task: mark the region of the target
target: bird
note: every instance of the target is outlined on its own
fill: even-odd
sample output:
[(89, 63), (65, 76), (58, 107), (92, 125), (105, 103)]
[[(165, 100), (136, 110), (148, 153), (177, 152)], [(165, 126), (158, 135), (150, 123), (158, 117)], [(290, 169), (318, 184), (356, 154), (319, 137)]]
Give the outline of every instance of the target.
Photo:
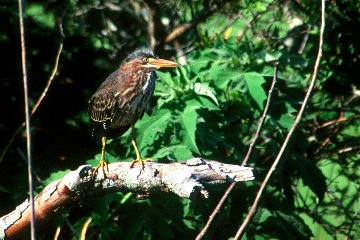
[(105, 158), (105, 148), (107, 140), (121, 137), (131, 127), (131, 132), (132, 144), (136, 154), (136, 158), (129, 167), (134, 167), (136, 163), (140, 163), (144, 169), (144, 162), (151, 160), (149, 159), (142, 159), (136, 141), (136, 137), (134, 131), (134, 126), (137, 121), (142, 118), (146, 107), (153, 94), (155, 86), (155, 70), (162, 68), (175, 68), (179, 65), (175, 62), (159, 58), (150, 48), (139, 48), (132, 52), (123, 60), (118, 69), (107, 77), (90, 99), (88, 111), (90, 118), (90, 129), (92, 138), (96, 141), (101, 143), (101, 156), (99, 164), (92, 173), (96, 174), (101, 167), (103, 173), (108, 172), (108, 164)]

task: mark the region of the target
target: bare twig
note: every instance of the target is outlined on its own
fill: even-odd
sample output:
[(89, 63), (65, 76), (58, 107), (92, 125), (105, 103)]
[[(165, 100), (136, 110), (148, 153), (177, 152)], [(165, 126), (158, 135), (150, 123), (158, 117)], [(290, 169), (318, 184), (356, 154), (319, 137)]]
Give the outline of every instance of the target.
[[(216, 184), (222, 184), (228, 182), (246, 181), (254, 179), (252, 168), (235, 165), (225, 164), (215, 161), (206, 160), (199, 158), (194, 158), (182, 163), (163, 164), (151, 162), (146, 164), (144, 171), (140, 168), (130, 168), (130, 162), (118, 162), (109, 164), (109, 170), (106, 174), (106, 179), (100, 173), (94, 177), (93, 172), (93, 168), (89, 165), (80, 166), (76, 171), (72, 171), (66, 174), (63, 178), (48, 185), (35, 198), (37, 227), (46, 226), (47, 221), (59, 215), (63, 211), (78, 203), (92, 196), (104, 195), (110, 192), (132, 192), (138, 196), (145, 197), (160, 192), (172, 192), (182, 197), (193, 199), (198, 198), (202, 196), (207, 198), (209, 194), (203, 183), (208, 183), (208, 186)], [(10, 239), (28, 239), (27, 229), (29, 226), (29, 202), (27, 199), (12, 212), (0, 218), (0, 238), (6, 235)]]
[(301, 119), (315, 84), (319, 66), (322, 54), (323, 38), (325, 23), (325, 0), (321, 0), (321, 23), (319, 41), (319, 45), (317, 57), (316, 59), (312, 76), (308, 91), (307, 92), (295, 121), (286, 137), (276, 158), (270, 169), (267, 174), (259, 190), (251, 208), (248, 214), (238, 230), (234, 238), (235, 240), (242, 236), (246, 228), (250, 222), (255, 213), (257, 209), (258, 204), (264, 190), (272, 174), (275, 170), (293, 134)]
[(215, 8), (211, 8), (201, 14), (198, 14), (197, 17), (188, 22), (176, 27), (165, 37), (165, 41), (166, 43), (171, 42), (173, 41), (186, 32), (190, 29), (194, 28), (197, 24), (207, 19), (217, 11), (218, 9), (214, 7)]
[(223, 195), (219, 202), (209, 217), (209, 218), (205, 226), (197, 236), (195, 240), (200, 240), (205, 235), (209, 228), (215, 217), (220, 211), (220, 210), (226, 199), (234, 187), (236, 183), (234, 182), (235, 183), (231, 183), (226, 191)]
[(80, 239), (80, 235), (75, 228), (71, 223), (68, 218), (64, 213), (62, 216), (62, 219), (63, 217), (65, 223), (70, 230), (71, 232), (76, 238), (77, 239), (79, 240)]
[[(219, 33), (219, 35), (221, 35), (235, 22), (240, 18), (240, 15), (239, 14), (235, 16), (230, 20), (228, 22), (222, 29)], [(212, 41), (214, 41), (216, 37), (216, 35), (212, 37), (211, 40)]]
[[(274, 62), (274, 73), (273, 77), (272, 84), (269, 90), (266, 104), (255, 135), (249, 147), (246, 155), (242, 163), (242, 166), (244, 166), (249, 158), (253, 148), (259, 136), (265, 119), (269, 108), (273, 90), (275, 86), (277, 77), (277, 68), (278, 62)], [(201, 231), (196, 238), (196, 240), (199, 240), (204, 236), (218, 212), (219, 212), (226, 199), (234, 187), (236, 183), (231, 183), (228, 188), (226, 192), (225, 192), (217, 205), (210, 216), (209, 217), (208, 221), (205, 226)]]
[(35, 240), (35, 218), (34, 197), (33, 179), (32, 172), (32, 167), (31, 148), (30, 113), (29, 107), (28, 90), (27, 67), (26, 59), (25, 36), (24, 30), (23, 13), (23, 4), (22, 0), (18, 0), (19, 21), (21, 46), (22, 71), (23, 77), (24, 98), (25, 118), (26, 125), (27, 145), (28, 174), (29, 192), (30, 196), (31, 222), (31, 240)]
[(189, 23), (185, 23), (182, 25), (177, 27), (165, 38), (165, 42), (170, 42), (174, 40), (184, 33), (188, 30), (192, 28), (194, 24), (195, 23), (191, 22)]
[[(217, 34), (221, 35), (237, 20), (239, 19), (240, 15), (236, 15), (236, 16), (229, 20), (225, 27), (224, 26), (222, 30)], [(186, 24), (185, 24), (180, 27), (176, 29), (172, 32), (172, 34), (176, 34), (176, 39), (177, 35), (180, 35), (185, 31), (192, 27), (192, 25), (191, 24), (187, 26)], [(193, 44), (185, 50), (184, 50), (182, 54), (179, 55), (179, 57), (185, 56), (186, 55), (195, 49), (196, 49), (196, 45)], [(214, 35), (210, 40), (210, 41), (214, 41), (216, 39), (217, 35)], [(170, 34), (168, 37), (172, 37)], [(175, 32), (178, 31), (180, 32)], [(171, 40), (173, 40), (172, 38)]]
[(59, 45), (59, 46), (56, 57), (54, 66), (50, 76), (44, 89), (42, 93), (35, 104), (31, 112), (33, 115), (38, 108), (40, 104), (43, 100), (46, 95), (47, 92), (58, 70), (58, 66), (61, 53), (63, 49), (63, 44), (62, 41)]
[(250, 156), (262, 129), (263, 124), (267, 115), (267, 114), (270, 104), (273, 90), (275, 86), (277, 78), (277, 68), (278, 62), (275, 62), (274, 65), (274, 72), (273, 77), (272, 84), (268, 93), (267, 101), (259, 124), (254, 137), (249, 147), (246, 155), (242, 163), (242, 166), (246, 165), (247, 162)]
[(359, 150), (360, 149), (360, 145), (356, 145), (358, 146), (347, 147), (340, 149), (335, 152), (337, 154), (341, 154), (356, 150)]
[[(36, 179), (38, 183), (42, 185), (43, 187), (45, 186), (43, 181), (40, 177), (35, 170), (34, 168), (32, 173), (34, 177), (34, 179)], [(17, 150), (21, 158), (27, 166), (28, 162), (27, 159), (25, 155), (21, 149), (19, 148), (17, 148)]]
[(317, 127), (316, 128), (315, 130), (317, 130), (321, 128), (327, 127), (335, 124), (336, 125), (337, 125), (344, 122), (349, 121), (360, 118), (360, 114), (358, 114), (348, 117), (344, 117), (343, 115), (336, 119), (328, 121), (324, 123)]
[[(63, 43), (61, 42), (57, 53), (54, 66), (50, 76), (44, 89), (42, 93), (39, 97), (37, 101), (31, 111), (31, 116), (35, 113), (38, 108), (46, 95), (47, 92), (58, 70), (58, 66), (61, 53), (63, 49)], [(16, 130), (13, 134), (1, 153), (0, 159), (0, 163), (2, 162), (5, 156), (11, 145), (14, 141), (16, 137), (21, 131), (25, 125), (25, 120)]]
[[(318, 148), (314, 150), (314, 155), (316, 155), (329, 144), (331, 143), (331, 139), (335, 136), (337, 135), (340, 130), (341, 129), (339, 125), (335, 125), (335, 127), (331, 133), (327, 135), (326, 139), (322, 142)], [(342, 120), (340, 119), (344, 118), (344, 112), (341, 112), (339, 117), (338, 120)]]

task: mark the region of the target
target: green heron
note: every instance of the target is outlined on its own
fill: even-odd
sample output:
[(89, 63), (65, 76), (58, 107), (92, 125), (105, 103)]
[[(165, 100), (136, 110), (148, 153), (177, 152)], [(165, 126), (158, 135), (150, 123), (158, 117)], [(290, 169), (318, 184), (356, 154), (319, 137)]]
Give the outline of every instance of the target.
[(124, 59), (119, 69), (108, 76), (91, 98), (89, 102), (89, 108), (91, 135), (97, 141), (101, 141), (102, 145), (101, 157), (99, 165), (95, 169), (94, 174), (100, 168), (108, 170), (108, 166), (105, 157), (105, 148), (107, 139), (111, 139), (119, 137), (127, 131), (131, 127), (132, 144), (136, 153), (136, 158), (131, 165), (132, 168), (136, 162), (140, 162), (143, 169), (145, 160), (141, 158), (136, 142), (136, 138), (134, 132), (134, 125), (138, 119), (142, 118), (146, 106), (154, 92), (155, 80), (155, 70), (161, 68), (170, 68), (179, 66), (174, 62), (158, 58), (150, 49), (144, 48), (136, 50)]

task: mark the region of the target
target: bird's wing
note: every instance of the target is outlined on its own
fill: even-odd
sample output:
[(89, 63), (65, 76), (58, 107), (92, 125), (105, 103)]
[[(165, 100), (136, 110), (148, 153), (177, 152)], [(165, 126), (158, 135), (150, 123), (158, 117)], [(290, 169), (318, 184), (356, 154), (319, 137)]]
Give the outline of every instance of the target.
[(92, 97), (89, 102), (89, 106), (88, 111), (92, 121), (100, 123), (106, 123), (114, 118), (116, 111), (118, 111), (118, 105), (121, 101), (118, 97), (119, 91), (126, 81), (127, 80), (124, 76), (122, 72), (118, 70), (107, 77), (107, 78)]
[(108, 127), (111, 123), (117, 114), (121, 113), (121, 109), (122, 101), (120, 94), (124, 90), (127, 85), (128, 80), (124, 74), (119, 70), (106, 77), (108, 78), (104, 81), (96, 92), (91, 98), (89, 102), (89, 106), (88, 110), (91, 122), (90, 125), (91, 134), (93, 138), (98, 140), (106, 132), (107, 135), (110, 134)]
[(95, 94), (94, 94), (89, 103), (89, 113), (92, 120), (96, 122), (102, 123), (106, 123), (107, 121), (111, 121), (114, 116), (114, 112), (117, 107), (116, 98), (113, 93), (112, 91), (99, 91)]
[(117, 110), (117, 105), (116, 100), (111, 96), (113, 96), (112, 92), (104, 91), (97, 91), (90, 100), (89, 104), (90, 126), (90, 130), (92, 138), (99, 142), (101, 138), (107, 131), (108, 126), (111, 122), (115, 114), (116, 108)]
[(119, 101), (117, 91), (118, 93), (116, 86), (122, 85), (125, 80), (123, 75), (120, 71), (116, 71), (109, 76), (107, 78), (92, 97), (89, 102), (89, 106), (88, 110), (92, 123), (92, 132), (96, 126), (96, 129), (101, 123), (103, 130), (106, 130), (107, 125), (112, 121), (119, 107), (118, 108)]

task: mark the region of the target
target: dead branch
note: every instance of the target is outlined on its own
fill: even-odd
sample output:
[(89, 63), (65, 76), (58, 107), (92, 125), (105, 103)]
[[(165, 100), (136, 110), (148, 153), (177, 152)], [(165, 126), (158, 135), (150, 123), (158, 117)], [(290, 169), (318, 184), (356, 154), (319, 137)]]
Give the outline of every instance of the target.
[[(130, 162), (120, 162), (109, 164), (109, 170), (104, 178), (103, 172), (93, 177), (93, 168), (89, 165), (82, 165), (77, 170), (67, 173), (63, 178), (48, 185), (35, 197), (35, 213), (37, 226), (40, 227), (49, 220), (65, 211), (78, 202), (91, 196), (95, 196), (104, 195), (111, 192), (132, 192), (142, 198), (158, 192), (172, 192), (184, 198), (195, 199), (200, 196), (207, 198), (210, 195), (203, 184), (219, 184), (229, 182), (247, 181), (254, 179), (252, 168), (235, 165), (225, 164), (215, 161), (204, 160), (200, 158), (194, 158), (182, 163), (163, 164), (152, 162), (146, 163), (144, 170), (136, 167), (130, 168)], [(5, 237), (12, 239), (25, 239), (29, 238), (30, 221), (30, 204), (28, 199), (11, 212), (0, 218), (0, 239), (5, 239)]]

